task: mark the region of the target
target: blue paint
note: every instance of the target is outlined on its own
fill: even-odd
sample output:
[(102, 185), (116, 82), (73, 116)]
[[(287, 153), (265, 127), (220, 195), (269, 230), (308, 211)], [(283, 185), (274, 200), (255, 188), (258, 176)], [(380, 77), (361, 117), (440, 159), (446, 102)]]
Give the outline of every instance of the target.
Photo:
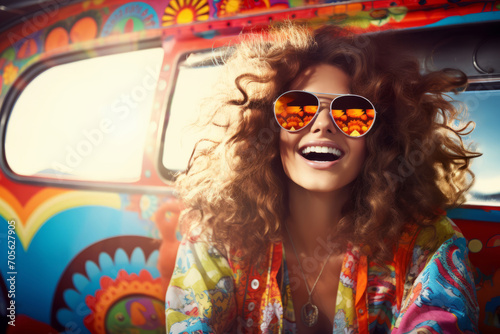
[(479, 209), (458, 208), (451, 210), (447, 211), (448, 217), (452, 219), (459, 219), (477, 221), (482, 221), (489, 222), (500, 223), (500, 208), (496, 210), (487, 211)]
[(500, 305), (500, 296), (498, 296), (493, 298), (488, 302), (486, 304), (485, 311), (491, 313), (491, 314), (495, 314), (496, 310)]
[(207, 39), (212, 39), (219, 35), (218, 31), (214, 30), (207, 30), (209, 31), (198, 32), (192, 33), (197, 37)]
[(470, 14), (462, 16), (450, 16), (432, 24), (427, 25), (424, 27), (438, 27), (456, 25), (464, 25), (474, 23), (493, 21), (500, 20), (500, 10), (495, 12), (486, 12)]

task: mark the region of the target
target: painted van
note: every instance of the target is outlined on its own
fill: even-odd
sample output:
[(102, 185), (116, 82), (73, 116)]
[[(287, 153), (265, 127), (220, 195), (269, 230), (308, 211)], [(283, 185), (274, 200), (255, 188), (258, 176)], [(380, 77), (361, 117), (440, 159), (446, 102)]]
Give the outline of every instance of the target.
[[(361, 34), (394, 30), (405, 46), (421, 59), (423, 68), (459, 67), (471, 77), (468, 90), (458, 97), (477, 124), (471, 138), (483, 155), (473, 166), (477, 181), (466, 204), (448, 212), (467, 237), (481, 309), (480, 326), (482, 333), (498, 333), (500, 325), (500, 153), (498, 149), (500, 114), (497, 109), (500, 102), (500, 1), (419, 0), (364, 1), (280, 0), (63, 0), (29, 1), (0, 0), (0, 247), (0, 331), (12, 333), (165, 333), (164, 296), (181, 236), (177, 222), (182, 207), (172, 186), (176, 173), (185, 168), (197, 138), (188, 125), (196, 116), (196, 106), (209, 94), (221, 64), (214, 60), (222, 51), (221, 47), (237, 43), (239, 33), (258, 32), (272, 22), (286, 19), (307, 21), (313, 25), (332, 24), (347, 26)], [(418, 158), (400, 166), (408, 172), (418, 167)]]

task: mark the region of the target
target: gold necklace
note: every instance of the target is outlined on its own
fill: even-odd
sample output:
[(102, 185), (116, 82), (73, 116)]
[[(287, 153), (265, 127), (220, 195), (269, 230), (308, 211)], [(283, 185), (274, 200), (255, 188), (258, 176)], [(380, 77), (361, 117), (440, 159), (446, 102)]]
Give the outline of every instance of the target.
[(290, 232), (286, 223), (285, 227), (292, 245), (293, 250), (298, 262), (301, 273), (306, 286), (309, 297), (308, 298), (308, 302), (302, 306), (301, 311), (301, 319), (304, 325), (308, 327), (312, 327), (317, 324), (318, 318), (318, 307), (312, 303), (312, 294), (327, 264), (330, 257), (333, 252), (333, 248), (329, 253), (315, 282), (311, 290), (309, 288), (308, 283), (306, 279), (305, 274), (303, 269)]

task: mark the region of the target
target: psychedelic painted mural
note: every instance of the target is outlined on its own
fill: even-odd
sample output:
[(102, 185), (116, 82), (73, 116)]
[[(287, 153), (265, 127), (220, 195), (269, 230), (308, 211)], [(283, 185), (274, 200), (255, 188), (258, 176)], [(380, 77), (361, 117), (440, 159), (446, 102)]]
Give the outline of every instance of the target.
[[(174, 91), (177, 61), (193, 50), (208, 50), (232, 42), (239, 33), (261, 28), (272, 22), (288, 19), (307, 21), (313, 26), (333, 24), (349, 27), (357, 33), (442, 27), (500, 21), (500, 1), (395, 0), (390, 1), (230, 0), (90, 0), (75, 2), (61, 0), (44, 7), (32, 16), (0, 31), (0, 129), (2, 149), (5, 154), (5, 133), (15, 101), (36, 76), (38, 69), (55, 67), (64, 60), (78, 61), (130, 50), (140, 50), (147, 42), (164, 51), (160, 72), (152, 86), (154, 97), (145, 127), (147, 131), (138, 178), (124, 182), (100, 180), (95, 182), (43, 176), (24, 177), (14, 174), (2, 157), (0, 177), (0, 255), (0, 273), (0, 332), (7, 328), (9, 333), (165, 333), (164, 294), (171, 275), (181, 234), (177, 223), (182, 205), (175, 196), (171, 180), (164, 177), (158, 162), (162, 144), (159, 139), (168, 121), (169, 94)], [(476, 289), (481, 306), (480, 325), (482, 333), (496, 333), (500, 328), (500, 212), (498, 206), (476, 206), (461, 207), (449, 213), (469, 239), (470, 258), (476, 269)], [(133, 107), (133, 100), (123, 102)], [(7, 324), (15, 320), (15, 327)], [(130, 74), (117, 72), (117, 76)]]
[[(7, 269), (2, 263), (2, 278), (15, 277), (15, 286), (9, 294), (2, 292), (0, 299), (7, 305), (11, 299), (16, 301), (16, 326), (11, 328), (9, 333), (24, 333), (28, 330), (38, 329), (43, 325), (55, 332), (68, 332), (84, 329), (92, 333), (110, 333), (139, 328), (141, 333), (160, 333), (164, 331), (164, 295), (166, 290), (168, 270), (172, 267), (180, 235), (177, 229), (179, 203), (171, 198), (162, 196), (116, 194), (55, 189), (43, 189), (29, 198), (26, 203), (19, 203), (8, 189), (0, 187), (0, 212), (3, 226), (14, 225), (13, 232), (14, 258)], [(8, 244), (1, 242), (0, 249), (7, 254)], [(160, 247), (162, 237), (169, 242), (167, 248)], [(27, 303), (26, 296), (38, 296)]]

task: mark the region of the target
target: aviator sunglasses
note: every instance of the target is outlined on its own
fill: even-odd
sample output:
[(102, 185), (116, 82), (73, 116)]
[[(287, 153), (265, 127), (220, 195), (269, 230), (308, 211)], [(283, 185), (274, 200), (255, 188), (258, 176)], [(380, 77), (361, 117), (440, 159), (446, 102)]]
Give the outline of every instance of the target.
[(279, 96), (274, 103), (274, 112), (275, 118), (279, 125), (285, 130), (289, 132), (296, 132), (301, 130), (308, 126), (315, 118), (319, 112), (321, 103), (317, 95), (327, 95), (336, 97), (330, 102), (330, 115), (334, 123), (340, 131), (350, 137), (357, 137), (364, 136), (373, 126), (376, 115), (375, 109), (372, 103), (367, 99), (361, 96), (352, 94), (335, 94), (319, 93), (296, 90), (292, 90), (284, 93)]

